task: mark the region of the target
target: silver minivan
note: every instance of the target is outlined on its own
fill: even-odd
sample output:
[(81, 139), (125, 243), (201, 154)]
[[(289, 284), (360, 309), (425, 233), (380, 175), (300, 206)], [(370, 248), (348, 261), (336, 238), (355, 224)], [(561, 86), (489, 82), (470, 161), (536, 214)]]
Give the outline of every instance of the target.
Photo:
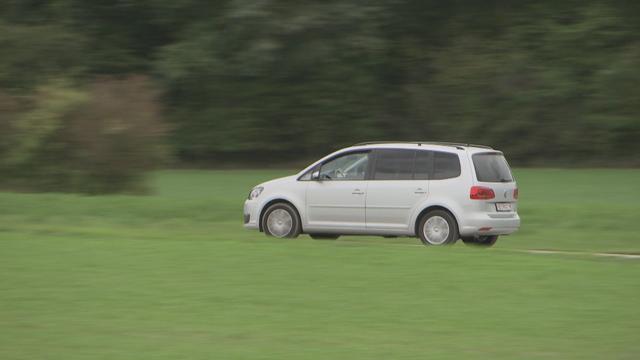
[(494, 245), (499, 236), (513, 233), (520, 227), (520, 219), (517, 212), (518, 188), (503, 153), (486, 146), (452, 143), (420, 142), (377, 142), (359, 144), (334, 152), (313, 163), (295, 175), (268, 181), (253, 188), (244, 204), (244, 226), (277, 237), (295, 237), (303, 233), (319, 239), (332, 239), (346, 235), (418, 236), (424, 245), (449, 245), (461, 239), (468, 244), (487, 246)]

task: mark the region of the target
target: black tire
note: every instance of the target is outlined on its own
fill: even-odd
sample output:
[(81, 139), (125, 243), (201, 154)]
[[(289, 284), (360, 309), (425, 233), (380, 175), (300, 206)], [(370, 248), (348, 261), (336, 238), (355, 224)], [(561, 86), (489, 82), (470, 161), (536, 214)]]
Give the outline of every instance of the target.
[(314, 233), (316, 234), (309, 234), (310, 237), (315, 240), (334, 240), (338, 239), (340, 235), (334, 234), (320, 234)]
[(464, 244), (468, 245), (472, 245), (475, 244), (476, 240), (475, 237), (471, 236), (464, 236), (460, 238), (462, 240)]
[(497, 235), (483, 235), (485, 236), (473, 237), (462, 237), (463, 242), (467, 245), (473, 246), (486, 247), (490, 247), (494, 245), (497, 241), (499, 236)]
[[(459, 236), (458, 228), (456, 220), (448, 211), (442, 210), (434, 210), (428, 212), (420, 218), (419, 224), (417, 230), (418, 235), (424, 245), (431, 246), (437, 246), (452, 245), (458, 240)], [(445, 220), (448, 226), (448, 236), (441, 242), (436, 242), (428, 238), (425, 233), (425, 225), (429, 219), (433, 218), (438, 217)]]
[[(264, 232), (267, 236), (271, 236), (283, 238), (295, 238), (299, 235), (301, 231), (301, 227), (300, 218), (298, 213), (296, 209), (291, 205), (287, 203), (281, 202), (270, 205), (264, 213), (261, 220), (261, 225)], [(270, 215), (277, 210), (282, 210), (286, 211), (289, 215), (291, 219), (291, 225), (290, 229), (281, 235), (275, 234), (269, 229), (268, 222)]]

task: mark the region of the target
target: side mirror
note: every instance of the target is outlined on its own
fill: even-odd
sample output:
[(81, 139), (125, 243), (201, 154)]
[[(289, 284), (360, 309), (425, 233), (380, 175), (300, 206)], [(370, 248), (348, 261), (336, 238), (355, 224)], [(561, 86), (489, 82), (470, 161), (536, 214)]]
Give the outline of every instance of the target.
[(314, 170), (311, 174), (311, 180), (315, 181), (319, 181), (320, 179), (320, 171), (318, 170)]

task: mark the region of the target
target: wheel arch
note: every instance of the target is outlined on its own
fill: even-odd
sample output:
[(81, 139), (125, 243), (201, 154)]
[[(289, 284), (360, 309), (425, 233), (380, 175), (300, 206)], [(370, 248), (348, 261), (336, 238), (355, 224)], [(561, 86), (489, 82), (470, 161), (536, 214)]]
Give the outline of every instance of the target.
[(300, 225), (300, 229), (303, 230), (303, 224), (301, 220), (301, 216), (297, 206), (291, 201), (281, 197), (277, 197), (266, 202), (262, 207), (260, 211), (258, 219), (259, 231), (263, 233), (263, 218), (266, 211), (269, 207), (277, 203), (285, 203), (291, 206), (295, 210), (298, 221)]
[(448, 208), (442, 205), (431, 205), (426, 207), (420, 211), (415, 219), (414, 224), (413, 230), (414, 232), (414, 236), (418, 236), (419, 232), (418, 226), (419, 228), (421, 218), (426, 214), (431, 211), (436, 210), (442, 210), (448, 212), (454, 219), (456, 226), (459, 230), (459, 225), (460, 223), (455, 213)]

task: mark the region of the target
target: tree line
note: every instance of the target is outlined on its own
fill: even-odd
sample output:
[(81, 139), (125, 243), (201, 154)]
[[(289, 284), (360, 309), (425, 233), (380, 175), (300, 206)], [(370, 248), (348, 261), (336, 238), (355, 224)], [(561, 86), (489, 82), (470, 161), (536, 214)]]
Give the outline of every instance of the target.
[[(20, 179), (35, 172), (60, 173), (53, 184), (88, 184), (91, 178), (122, 176), (122, 189), (141, 174), (122, 169), (145, 169), (158, 164), (282, 163), (314, 157), (341, 146), (368, 140), (424, 140), (484, 143), (504, 150), (514, 165), (571, 166), (635, 166), (639, 165), (640, 106), (640, 3), (632, 1), (517, 1), (353, 0), (310, 2), (278, 0), (95, 0), (0, 0), (0, 168), (7, 178)], [(114, 182), (89, 187), (108, 192)], [(88, 145), (85, 133), (91, 133), (99, 146)], [(73, 161), (50, 161), (57, 156), (68, 160), (71, 152)]]

